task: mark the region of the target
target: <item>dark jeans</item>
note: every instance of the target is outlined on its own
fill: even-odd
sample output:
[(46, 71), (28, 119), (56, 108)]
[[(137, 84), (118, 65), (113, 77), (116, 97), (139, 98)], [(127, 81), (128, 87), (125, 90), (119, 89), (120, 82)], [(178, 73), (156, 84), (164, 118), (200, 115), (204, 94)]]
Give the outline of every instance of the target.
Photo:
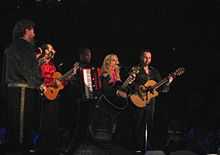
[[(39, 116), (38, 106), (39, 104), (39, 95), (37, 91), (32, 89), (26, 88), (25, 87), (24, 102), (24, 111), (22, 111), (21, 104), (21, 88), (17, 87), (11, 87), (7, 88), (7, 93), (8, 113), (8, 142), (10, 150), (18, 150), (22, 149), (23, 146), (25, 150), (26, 149), (27, 149), (33, 145), (32, 140), (32, 135), (33, 131), (37, 130), (39, 126), (39, 120), (38, 122)], [(21, 114), (23, 114), (23, 119), (20, 118)], [(22, 140), (20, 137), (22, 136), (21, 132), (23, 135)], [(21, 130), (22, 128), (23, 126), (23, 130)]]
[(73, 102), (75, 110), (74, 108), (74, 112), (76, 113), (70, 115), (71, 119), (70, 118), (70, 123), (73, 124), (71, 130), (70, 134), (71, 136), (69, 141), (64, 151), (67, 152), (72, 152), (78, 147), (82, 144), (88, 141), (89, 133), (88, 126), (89, 128), (89, 123), (91, 120), (91, 111), (91, 107), (93, 104), (93, 102), (88, 100), (89, 101), (84, 101), (80, 99), (75, 99)]
[[(146, 146), (150, 149), (151, 141), (149, 140), (151, 140), (153, 125), (154, 105), (155, 107), (154, 103), (148, 105), (144, 108), (138, 108), (134, 106), (132, 106), (132, 113), (134, 121), (133, 135), (134, 141), (136, 145), (136, 150), (140, 150), (144, 151)], [(146, 126), (147, 128), (147, 145), (146, 142), (146, 137), (145, 132), (146, 134)]]
[(57, 99), (50, 101), (43, 97), (42, 96), (42, 101), (40, 104), (40, 130), (39, 147), (39, 151), (43, 153), (51, 153), (56, 151), (58, 146), (58, 116), (59, 104)]

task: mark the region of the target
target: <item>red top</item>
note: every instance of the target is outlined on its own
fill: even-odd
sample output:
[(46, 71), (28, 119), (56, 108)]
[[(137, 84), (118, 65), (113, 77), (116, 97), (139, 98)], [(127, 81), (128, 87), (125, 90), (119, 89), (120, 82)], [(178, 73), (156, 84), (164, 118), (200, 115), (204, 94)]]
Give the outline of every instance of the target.
[(56, 68), (54, 64), (51, 62), (47, 63), (45, 63), (40, 66), (41, 74), (42, 77), (44, 81), (44, 83), (47, 87), (50, 83), (53, 83), (51, 82), (55, 79), (51, 76), (53, 76), (54, 72), (56, 72)]
[(111, 72), (111, 79), (112, 81), (116, 81), (117, 79), (117, 77), (115, 69), (112, 69)]
[(110, 78), (111, 78), (109, 82), (109, 84), (115, 85), (118, 80), (117, 77), (116, 70), (115, 69), (111, 69)]

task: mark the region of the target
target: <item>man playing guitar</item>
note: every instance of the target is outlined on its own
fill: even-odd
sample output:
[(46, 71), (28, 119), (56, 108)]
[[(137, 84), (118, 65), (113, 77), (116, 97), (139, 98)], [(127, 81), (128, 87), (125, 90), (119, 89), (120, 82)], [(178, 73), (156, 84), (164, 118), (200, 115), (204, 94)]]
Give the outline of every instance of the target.
[[(50, 100), (43, 95), (42, 98), (41, 102), (40, 123), (40, 134), (41, 134), (39, 142), (39, 152), (43, 154), (44, 153), (55, 153), (56, 148), (58, 143), (58, 138), (57, 140), (58, 134), (58, 105), (59, 107), (58, 98), (54, 99), (56, 100)], [(56, 71), (56, 67), (53, 60), (54, 60), (54, 56), (56, 52), (51, 44), (44, 44), (38, 49), (41, 51), (40, 55), (38, 51), (37, 57), (36, 55), (39, 65), (41, 76), (44, 82), (44, 83), (41, 87), (42, 91), (45, 93), (50, 86), (55, 87), (59, 85), (61, 85), (61, 81), (57, 80), (53, 78), (53, 75)]]
[[(152, 98), (149, 103), (141, 108), (134, 105), (133, 108), (134, 128), (134, 135), (135, 139), (136, 151), (144, 153), (145, 151), (146, 141), (148, 144), (150, 143), (151, 133), (153, 126), (153, 117), (155, 109), (155, 98)], [(139, 75), (138, 73), (135, 80), (132, 84), (131, 88), (132, 88), (130, 93), (133, 94), (140, 91), (139, 90), (140, 85), (144, 85), (147, 81), (152, 80), (158, 82), (162, 79), (161, 78), (160, 74), (157, 69), (151, 66), (150, 66), (152, 59), (152, 54), (150, 50), (146, 49), (141, 51), (140, 56), (140, 65), (136, 66), (139, 70)], [(163, 92), (167, 92), (170, 90), (169, 89), (168, 85), (172, 82), (173, 78), (174, 77), (170, 76), (168, 82), (158, 91)], [(155, 93), (153, 89), (151, 93)], [(146, 134), (146, 131), (148, 131), (148, 134)], [(132, 94), (131, 96), (130, 95), (132, 101)], [(148, 141), (147, 139), (148, 136)]]

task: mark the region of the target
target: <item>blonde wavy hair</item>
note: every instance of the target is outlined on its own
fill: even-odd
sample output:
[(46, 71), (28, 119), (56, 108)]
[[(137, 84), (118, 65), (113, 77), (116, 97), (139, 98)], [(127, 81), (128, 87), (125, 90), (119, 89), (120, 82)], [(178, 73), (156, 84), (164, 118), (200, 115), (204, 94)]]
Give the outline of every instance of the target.
[(120, 75), (120, 70), (118, 56), (115, 54), (111, 53), (111, 54), (106, 55), (103, 62), (101, 70), (102, 75), (106, 76), (108, 75), (110, 76), (111, 74), (110, 65), (113, 59), (115, 58), (117, 59), (116, 61), (116, 65), (114, 67), (116, 71), (116, 76), (117, 80), (121, 80)]

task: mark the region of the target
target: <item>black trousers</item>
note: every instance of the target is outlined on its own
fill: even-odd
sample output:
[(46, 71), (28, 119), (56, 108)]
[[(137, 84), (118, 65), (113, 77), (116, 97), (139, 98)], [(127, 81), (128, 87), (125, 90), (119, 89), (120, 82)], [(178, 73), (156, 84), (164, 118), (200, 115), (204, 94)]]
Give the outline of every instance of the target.
[(48, 100), (44, 97), (41, 98), (40, 109), (40, 130), (39, 147), (39, 152), (44, 153), (50, 153), (55, 152), (57, 151), (58, 143), (58, 129), (59, 125), (58, 121), (59, 105), (58, 99), (56, 99), (52, 101)]
[(76, 113), (70, 114), (70, 119), (69, 121), (72, 127), (70, 129), (70, 139), (67, 141), (69, 141), (65, 147), (64, 151), (67, 152), (74, 152), (80, 145), (88, 142), (89, 138), (89, 124), (91, 120), (91, 108), (93, 105), (93, 104), (92, 100), (83, 100), (79, 98), (75, 98), (72, 102), (74, 109), (72, 110)]
[(112, 138), (112, 131), (115, 124), (115, 119), (112, 118), (118, 116), (118, 112), (112, 112), (112, 110), (108, 108), (110, 107), (103, 105), (102, 107), (98, 102), (97, 104), (97, 100), (83, 100), (79, 99), (74, 103), (78, 106), (76, 106), (77, 110), (77, 115), (75, 115), (77, 118), (74, 127), (72, 137), (72, 142), (71, 140), (69, 147), (68, 145), (68, 150), (72, 151), (80, 146), (80, 144), (92, 143), (96, 143), (103, 140), (103, 141), (107, 141)]
[(39, 95), (38, 91), (34, 90), (35, 89), (24, 88), (23, 92), (24, 105), (23, 109), (21, 102), (22, 102), (21, 97), (22, 92), (20, 87), (8, 87), (7, 90), (7, 95), (8, 113), (7, 118), (8, 122), (7, 127), (8, 125), (8, 142), (10, 150), (14, 150), (16, 151), (22, 149), (27, 149), (33, 145), (32, 140), (32, 135), (33, 131), (37, 130), (39, 126)]
[[(153, 133), (153, 129), (154, 123), (153, 125), (154, 117), (154, 113), (155, 103), (152, 103), (143, 108), (138, 108), (133, 105), (132, 108), (133, 121), (134, 125), (133, 130), (133, 135), (134, 141), (136, 145), (136, 150), (140, 150), (144, 151), (146, 149), (146, 145), (149, 150), (151, 146), (151, 140)], [(146, 139), (146, 134), (145, 136), (146, 131), (147, 129), (147, 142)]]
[(94, 102), (92, 100), (88, 100), (84, 101), (80, 99), (76, 100), (76, 102), (78, 106), (77, 113), (77, 119), (76, 126), (75, 135), (78, 135), (76, 136), (77, 142), (78, 140), (81, 144), (82, 143), (88, 140), (89, 132), (88, 128), (91, 120), (91, 112), (93, 105), (94, 107)]

